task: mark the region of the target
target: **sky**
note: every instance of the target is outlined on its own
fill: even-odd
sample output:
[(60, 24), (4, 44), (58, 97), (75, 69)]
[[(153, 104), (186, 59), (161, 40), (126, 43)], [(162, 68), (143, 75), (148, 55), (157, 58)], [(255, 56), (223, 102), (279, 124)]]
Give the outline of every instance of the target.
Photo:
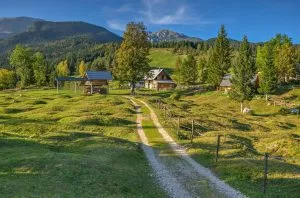
[(142, 21), (147, 26), (147, 30), (153, 32), (163, 29), (167, 29), (188, 35), (204, 39), (208, 39), (216, 36), (221, 24), (224, 24), (230, 38), (241, 40), (244, 35), (247, 35), (249, 40), (253, 42), (267, 41), (278, 33), (286, 34), (293, 39), (293, 43), (300, 43), (300, 0), (0, 0), (0, 17), (7, 17), (26, 16), (44, 19), (54, 21), (82, 21), (102, 26), (117, 34), (121, 35), (125, 29), (128, 22), (133, 21), (138, 22)]

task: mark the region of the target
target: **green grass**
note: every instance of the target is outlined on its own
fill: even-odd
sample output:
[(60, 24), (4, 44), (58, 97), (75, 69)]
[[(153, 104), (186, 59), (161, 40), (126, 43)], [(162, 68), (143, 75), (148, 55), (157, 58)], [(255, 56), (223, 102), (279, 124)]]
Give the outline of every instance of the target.
[[(189, 139), (177, 139), (176, 132), (169, 122), (164, 119), (162, 110), (156, 110), (162, 123), (170, 133), (170, 135), (180, 143), (186, 145), (191, 156), (202, 164), (212, 169), (219, 177), (244, 193), (250, 197), (264, 197), (262, 192), (263, 176), (263, 159), (260, 154), (267, 152), (272, 156), (280, 156), (286, 158), (286, 162), (272, 159), (269, 162), (269, 168), (267, 197), (297, 197), (300, 193), (300, 139), (300, 117), (296, 115), (284, 115), (280, 113), (281, 107), (268, 105), (263, 98), (256, 99), (244, 105), (254, 110), (253, 115), (244, 115), (239, 112), (239, 103), (235, 102), (221, 92), (209, 92), (201, 94), (183, 94), (180, 100), (176, 101), (169, 98), (172, 93), (162, 91), (161, 96), (175, 115), (175, 117), (179, 115), (182, 116), (181, 122), (186, 125), (190, 125), (193, 118), (199, 123), (195, 128), (203, 132), (203, 136), (196, 136), (192, 145)], [(299, 104), (300, 90), (292, 90), (279, 97), (291, 97), (291, 102)], [(219, 163), (215, 163), (215, 155), (217, 136), (219, 134), (223, 135), (221, 138), (221, 146)], [(186, 138), (188, 133), (181, 130), (181, 134), (184, 134)], [(151, 104), (156, 108), (155, 103)], [(150, 98), (143, 98), (146, 100)]]
[(149, 54), (150, 64), (151, 66), (156, 68), (159, 67), (169, 69), (174, 69), (176, 61), (178, 57), (184, 58), (187, 56), (183, 55), (179, 55), (173, 54), (172, 49), (164, 48), (154, 48), (150, 50), (150, 56)]
[(89, 96), (77, 95), (70, 91), (62, 91), (58, 96), (55, 90), (27, 90), (14, 92), (0, 92), (0, 189), (1, 197), (110, 197), (165, 197), (164, 193), (154, 182), (150, 168), (144, 155), (139, 146), (139, 141), (136, 134), (135, 112), (128, 100), (116, 95), (106, 96), (97, 95)]

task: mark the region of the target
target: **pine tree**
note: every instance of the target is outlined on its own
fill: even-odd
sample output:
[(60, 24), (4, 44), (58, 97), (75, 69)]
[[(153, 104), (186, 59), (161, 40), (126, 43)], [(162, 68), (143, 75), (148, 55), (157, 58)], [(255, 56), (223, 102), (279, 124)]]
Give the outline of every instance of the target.
[(231, 80), (232, 84), (232, 91), (230, 92), (230, 96), (234, 99), (241, 103), (241, 113), (243, 110), (243, 102), (246, 100), (250, 101), (254, 95), (254, 91), (253, 87), (252, 80), (255, 74), (255, 63), (253, 57), (253, 56), (250, 45), (246, 36), (244, 36), (243, 41), (239, 49), (238, 56), (236, 61), (233, 65), (233, 75)]
[(261, 47), (257, 49), (257, 56), (256, 63), (259, 73), (259, 92), (265, 94), (266, 96), (266, 101), (268, 98), (268, 94), (269, 94), (275, 91), (277, 86), (277, 81), (276, 70), (274, 62), (274, 51), (272, 46), (270, 43), (266, 43), (261, 49)]
[(148, 63), (149, 61), (147, 56), (149, 55), (149, 50), (150, 44), (148, 40), (148, 35), (145, 27), (143, 23), (134, 23), (132, 22), (127, 25), (127, 28), (124, 34), (122, 43), (116, 54), (116, 58), (114, 70), (115, 76), (121, 81), (130, 82), (131, 86), (131, 93), (133, 94), (135, 91), (135, 86), (138, 81), (143, 80), (145, 76), (149, 73), (150, 67)]
[(213, 51), (209, 58), (208, 69), (208, 79), (207, 79), (209, 83), (216, 87), (220, 84), (222, 78), (228, 71), (231, 65), (231, 50), (229, 40), (228, 40), (224, 25), (222, 25), (217, 38), (214, 44)]
[(196, 84), (198, 77), (198, 72), (196, 59), (192, 55), (188, 55), (186, 59), (183, 61), (182, 68), (182, 79), (184, 84), (187, 85), (191, 85)]

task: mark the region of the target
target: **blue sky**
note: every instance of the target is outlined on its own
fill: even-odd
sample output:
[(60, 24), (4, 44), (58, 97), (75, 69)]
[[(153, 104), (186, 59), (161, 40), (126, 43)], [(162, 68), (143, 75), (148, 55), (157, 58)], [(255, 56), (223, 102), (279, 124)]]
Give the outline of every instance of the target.
[(268, 40), (277, 33), (284, 33), (291, 37), (295, 43), (300, 43), (300, 0), (126, 0), (26, 0), (0, 0), (0, 17), (30, 16), (55, 21), (71, 21), (75, 20), (87, 22), (105, 27), (121, 36), (126, 24), (130, 21), (143, 21), (146, 25), (149, 31), (156, 31), (162, 29), (168, 29), (204, 39), (215, 37), (221, 24), (225, 24), (229, 37), (241, 40), (243, 35), (247, 35), (250, 41), (256, 42)]

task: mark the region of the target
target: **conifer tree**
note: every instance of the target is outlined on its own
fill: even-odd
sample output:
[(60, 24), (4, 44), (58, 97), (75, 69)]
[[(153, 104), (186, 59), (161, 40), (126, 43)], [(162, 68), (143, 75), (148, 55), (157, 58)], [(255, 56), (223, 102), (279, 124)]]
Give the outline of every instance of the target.
[(277, 81), (276, 70), (274, 62), (274, 52), (271, 44), (267, 42), (264, 46), (257, 49), (257, 54), (256, 65), (258, 69), (259, 73), (259, 92), (265, 94), (266, 98), (266, 101), (268, 98), (268, 94), (269, 94), (275, 91), (277, 86)]
[(224, 25), (222, 25), (217, 38), (214, 44), (213, 51), (209, 58), (208, 69), (208, 83), (209, 83), (216, 87), (220, 84), (222, 78), (228, 71), (231, 65), (231, 50), (229, 40), (228, 40)]
[(233, 75), (231, 80), (232, 84), (232, 91), (230, 92), (230, 96), (234, 99), (241, 103), (241, 113), (243, 110), (243, 102), (246, 100), (250, 101), (254, 95), (254, 91), (252, 81), (255, 74), (255, 63), (253, 57), (253, 56), (250, 45), (246, 36), (244, 36), (242, 43), (239, 49), (238, 56), (235, 63), (233, 65)]
[(123, 37), (123, 41), (121, 45), (116, 54), (116, 58), (114, 70), (115, 76), (121, 81), (130, 82), (131, 86), (131, 93), (133, 94), (135, 91), (135, 86), (138, 81), (143, 80), (145, 76), (149, 73), (150, 67), (148, 63), (149, 62), (148, 57), (150, 44), (148, 40), (148, 34), (145, 27), (143, 23), (134, 23), (132, 22), (128, 24)]

